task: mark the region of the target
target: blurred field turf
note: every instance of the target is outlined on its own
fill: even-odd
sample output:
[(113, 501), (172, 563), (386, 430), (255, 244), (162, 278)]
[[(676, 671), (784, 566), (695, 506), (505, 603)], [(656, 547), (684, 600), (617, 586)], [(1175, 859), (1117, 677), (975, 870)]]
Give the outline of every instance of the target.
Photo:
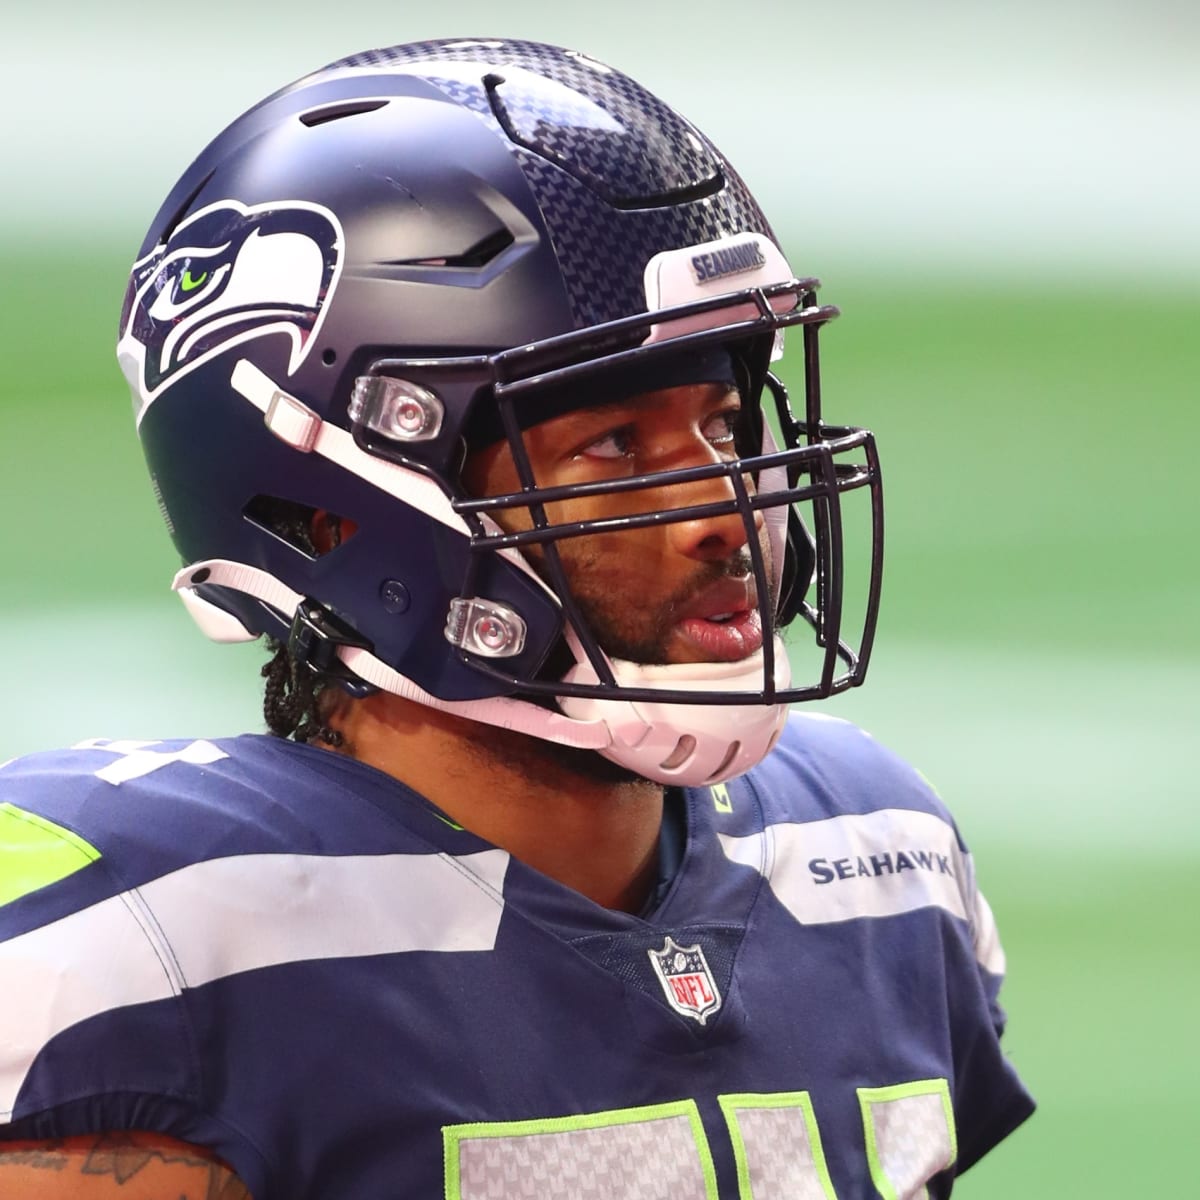
[[(1010, 952), (1008, 1047), (1041, 1102), (1040, 1114), (962, 1182), (963, 1197), (988, 1198), (1191, 1194), (1195, 1007), (1199, 1000), (1200, 822), (1190, 750), (1200, 706), (1196, 465), (1200, 298), (1110, 287), (845, 278), (826, 267), (826, 297), (846, 311), (824, 339), (826, 415), (877, 430), (888, 486), (888, 566), (876, 661), (866, 688), (827, 707), (859, 721), (922, 767), (952, 804), (972, 845)], [(0, 598), (9, 639), (0, 726), (0, 757), (91, 735), (144, 737), (233, 733), (257, 720), (257, 649), (207, 647), (166, 590), (175, 562), (145, 482), (126, 395), (111, 355), (126, 252), (13, 252), (0, 256), (2, 375)]]

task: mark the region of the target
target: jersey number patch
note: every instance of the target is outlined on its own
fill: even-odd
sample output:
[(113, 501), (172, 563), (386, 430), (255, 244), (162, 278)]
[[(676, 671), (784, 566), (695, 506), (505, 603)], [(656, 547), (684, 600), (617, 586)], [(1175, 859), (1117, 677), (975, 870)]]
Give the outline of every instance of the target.
[(119, 756), (95, 771), (95, 775), (106, 782), (115, 785), (142, 777), (177, 762), (198, 765), (210, 764), (227, 757), (226, 753), (206, 740), (194, 741), (176, 751), (159, 751), (151, 748), (161, 743), (150, 741), (89, 739), (71, 747), (77, 750), (103, 750)]
[[(546, 1120), (450, 1126), (444, 1129), (446, 1200), (573, 1200), (593, 1196), (647, 1200), (717, 1200), (716, 1176), (709, 1144), (694, 1100), (668, 1104)], [(718, 1098), (732, 1140), (737, 1167), (739, 1200), (836, 1200), (809, 1092), (725, 1095)], [(933, 1079), (881, 1088), (858, 1088), (870, 1178), (882, 1200), (927, 1200), (926, 1181), (953, 1164), (957, 1155), (955, 1127), (946, 1079)]]

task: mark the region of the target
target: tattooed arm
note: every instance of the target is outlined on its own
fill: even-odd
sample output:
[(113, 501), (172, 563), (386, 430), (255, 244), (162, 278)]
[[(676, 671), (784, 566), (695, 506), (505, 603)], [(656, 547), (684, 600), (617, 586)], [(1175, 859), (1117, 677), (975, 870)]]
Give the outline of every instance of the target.
[(51, 1141), (0, 1142), (0, 1200), (251, 1200), (248, 1192), (233, 1172), (209, 1151), (156, 1133), (131, 1132), (81, 1136)]

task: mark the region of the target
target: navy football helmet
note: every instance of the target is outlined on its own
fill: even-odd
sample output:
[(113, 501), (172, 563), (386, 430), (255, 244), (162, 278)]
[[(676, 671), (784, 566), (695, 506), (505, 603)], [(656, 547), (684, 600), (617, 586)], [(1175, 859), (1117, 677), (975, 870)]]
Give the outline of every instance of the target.
[[(816, 333), (838, 310), (816, 302), (816, 279), (795, 278), (752, 194), (707, 137), (631, 79), (578, 53), (524, 41), (456, 40), (404, 45), (345, 58), (275, 93), (230, 124), (186, 171), (155, 218), (130, 276), (117, 345), (159, 504), (184, 565), (174, 585), (203, 630), (216, 640), (287, 639), (299, 660), (359, 688), (380, 688), (480, 721), (598, 752), (653, 780), (711, 784), (746, 770), (770, 749), (791, 702), (827, 696), (862, 681), (875, 625), (882, 556), (881, 479), (871, 434), (821, 422)], [(623, 528), (733, 513), (745, 523), (764, 635), (760, 652), (737, 663), (637, 664), (607, 654), (568, 587), (555, 545), (603, 529), (604, 522), (550, 523), (545, 511), (563, 492), (535, 484), (521, 430), (637, 379), (668, 380), (718, 348), (736, 363), (746, 417), (735, 459), (673, 473), (671, 484), (722, 476), (727, 502), (622, 516)], [(843, 633), (842, 495), (859, 489), (870, 500), (869, 576), (856, 637)], [(460, 477), (465, 451), (482, 435), (509, 440), (524, 490), (500, 498), (469, 495)], [(286, 535), (279, 512), (331, 512), (353, 523), (353, 534), (325, 554)], [(791, 325), (803, 337), (804, 415), (796, 420), (771, 366)], [(814, 679), (796, 683), (779, 632), (799, 614), (814, 636)], [(571, 494), (663, 488), (666, 474), (587, 485)], [(532, 513), (532, 529), (510, 532), (500, 518), (514, 507)], [(754, 531), (765, 522), (769, 554)]]

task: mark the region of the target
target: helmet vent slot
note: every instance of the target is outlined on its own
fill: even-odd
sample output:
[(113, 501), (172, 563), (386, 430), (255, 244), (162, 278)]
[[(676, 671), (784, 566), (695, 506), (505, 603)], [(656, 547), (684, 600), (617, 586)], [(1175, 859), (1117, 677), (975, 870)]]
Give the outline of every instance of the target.
[(708, 197), (724, 189), (724, 175), (714, 154), (683, 118), (632, 81), (606, 73), (540, 72), (512, 64), (504, 75), (489, 73), (483, 79), (492, 113), (510, 140), (568, 173), (611, 206), (621, 209), (669, 207)]
[(697, 742), (694, 736), (685, 734), (681, 736), (672, 752), (660, 765), (663, 770), (674, 770), (684, 765), (694, 752)]
[(721, 778), (740, 751), (741, 747), (740, 741), (734, 741), (720, 764), (710, 777), (710, 780), (716, 780)]
[(300, 115), (299, 119), (301, 123), (310, 128), (333, 121), (378, 110), (391, 102), (387, 98), (336, 103), (312, 109)]
[(436, 257), (395, 261), (392, 265), (399, 266), (417, 266), (450, 267), (476, 269), (484, 267), (514, 243), (515, 237), (509, 229), (501, 227), (488, 234), (460, 253)]
[(480, 240), (461, 254), (447, 258), (446, 265), (451, 266), (478, 268), (487, 264), (515, 242), (515, 238), (511, 231), (505, 228), (500, 228)]

